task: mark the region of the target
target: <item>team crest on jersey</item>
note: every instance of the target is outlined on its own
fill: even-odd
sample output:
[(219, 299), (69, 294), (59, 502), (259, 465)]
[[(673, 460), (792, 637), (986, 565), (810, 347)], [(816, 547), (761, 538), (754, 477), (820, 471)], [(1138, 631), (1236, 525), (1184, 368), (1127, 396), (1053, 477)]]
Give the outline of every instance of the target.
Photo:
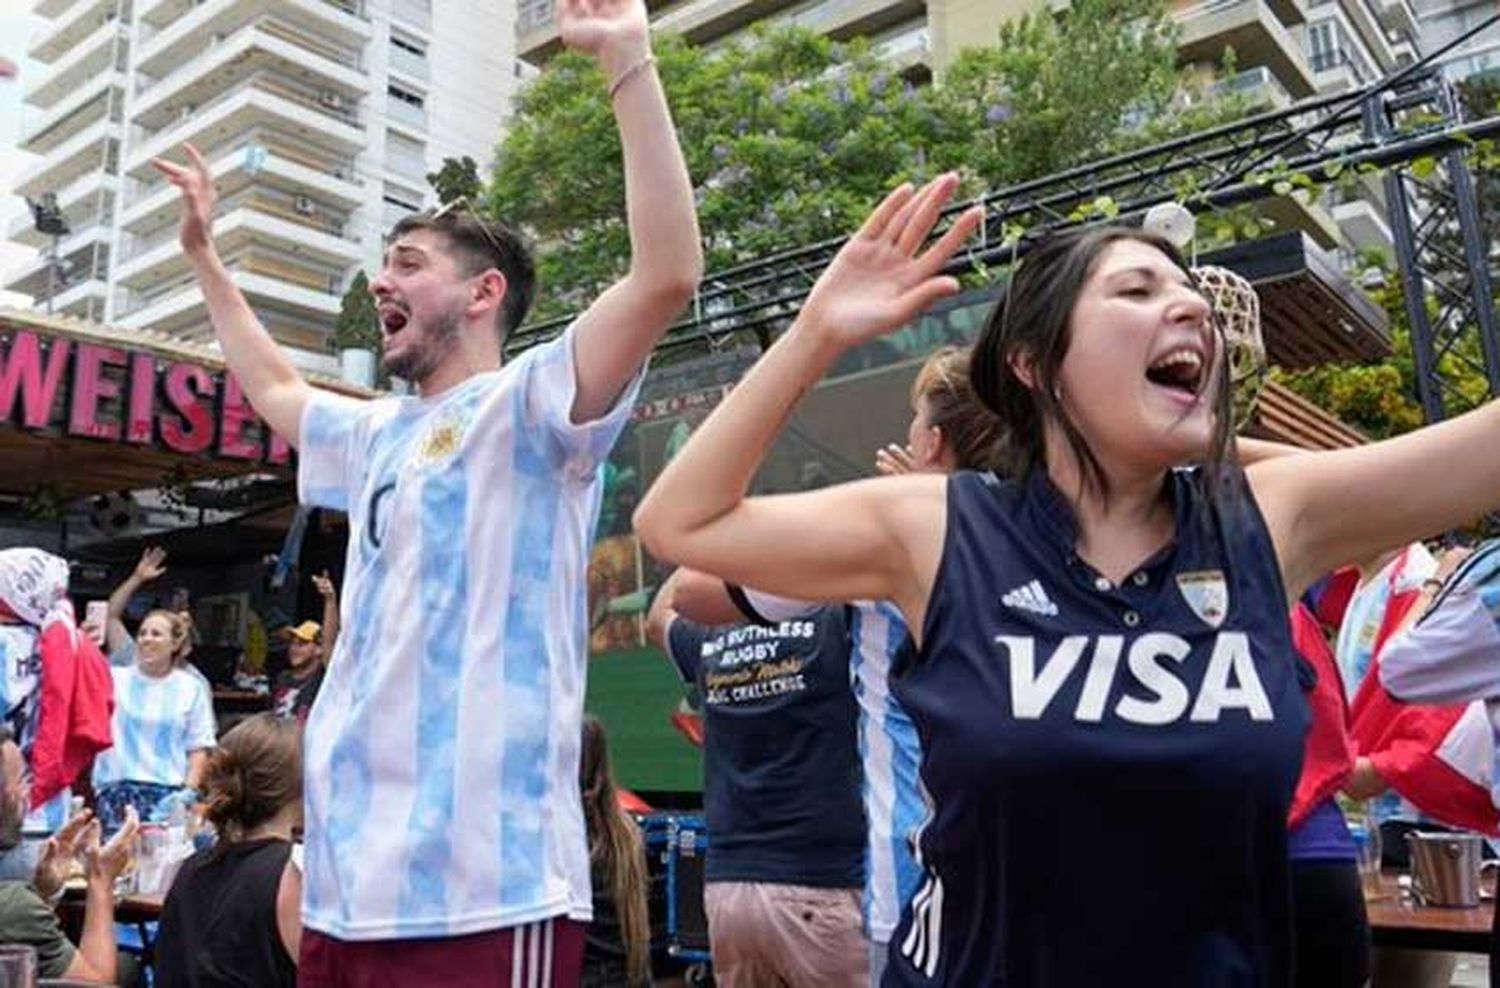
[(417, 462), (423, 466), (433, 466), (450, 459), (456, 454), (464, 439), (466, 422), (456, 416), (447, 416), (434, 423), (424, 438), (418, 453)]
[(1227, 582), (1222, 570), (1205, 570), (1179, 574), (1176, 578), (1179, 590), (1191, 610), (1203, 621), (1212, 628), (1218, 629), (1226, 619), (1229, 603)]

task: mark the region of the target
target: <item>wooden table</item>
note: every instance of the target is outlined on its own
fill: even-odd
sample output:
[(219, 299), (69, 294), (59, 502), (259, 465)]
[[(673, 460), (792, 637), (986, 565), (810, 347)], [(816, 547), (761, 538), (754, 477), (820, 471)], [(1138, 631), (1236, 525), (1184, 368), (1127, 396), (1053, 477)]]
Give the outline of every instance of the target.
[(115, 920), (119, 923), (141, 924), (159, 921), (162, 913), (165, 895), (161, 893), (143, 894), (131, 894), (116, 901)]
[[(139, 925), (158, 921), (162, 915), (165, 893), (143, 893), (128, 895), (115, 899), (115, 922)], [(86, 899), (82, 890), (70, 887), (57, 904), (57, 911), (65, 924), (75, 918), (81, 928)]]
[(1381, 875), (1379, 893), (1366, 892), (1366, 907), (1374, 946), (1489, 954), (1492, 943), (1493, 900), (1482, 900), (1479, 906), (1471, 908), (1419, 906), (1399, 889), (1395, 873)]

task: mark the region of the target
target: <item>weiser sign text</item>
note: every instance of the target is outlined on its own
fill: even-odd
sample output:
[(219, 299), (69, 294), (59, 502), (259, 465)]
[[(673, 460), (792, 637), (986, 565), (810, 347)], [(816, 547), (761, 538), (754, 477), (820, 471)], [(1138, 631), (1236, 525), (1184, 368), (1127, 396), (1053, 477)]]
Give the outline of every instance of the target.
[(161, 446), (178, 453), (280, 464), (290, 461), (290, 446), (258, 419), (234, 376), (186, 361), (166, 362), (151, 354), (17, 330), (0, 341), (0, 415), (7, 424), (28, 430), (146, 446)]

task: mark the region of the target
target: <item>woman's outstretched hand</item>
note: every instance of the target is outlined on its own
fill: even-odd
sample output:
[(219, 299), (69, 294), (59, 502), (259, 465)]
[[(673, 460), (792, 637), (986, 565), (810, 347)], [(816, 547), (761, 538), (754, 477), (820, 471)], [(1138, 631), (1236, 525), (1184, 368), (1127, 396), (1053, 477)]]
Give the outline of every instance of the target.
[(877, 207), (857, 233), (843, 246), (818, 280), (805, 303), (799, 321), (816, 327), (844, 350), (894, 330), (911, 321), (937, 301), (959, 291), (958, 279), (940, 273), (984, 220), (984, 208), (977, 206), (959, 215), (945, 233), (924, 252), (923, 247), (959, 185), (958, 175), (949, 172), (915, 191), (908, 183), (892, 191)]

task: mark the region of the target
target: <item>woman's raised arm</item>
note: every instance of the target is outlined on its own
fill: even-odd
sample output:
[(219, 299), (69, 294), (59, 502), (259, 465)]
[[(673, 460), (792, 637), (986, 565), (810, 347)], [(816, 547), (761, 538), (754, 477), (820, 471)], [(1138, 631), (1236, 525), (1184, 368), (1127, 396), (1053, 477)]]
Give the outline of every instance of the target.
[(1493, 402), (1465, 415), (1388, 440), (1356, 448), (1317, 454), (1269, 459), (1249, 467), (1247, 473), (1276, 545), (1288, 593), (1294, 599), (1310, 582), (1334, 567), (1368, 558), (1378, 552), (1465, 525), (1500, 506), (1500, 402)]
[(939, 273), (984, 218), (981, 209), (966, 211), (930, 249), (919, 253), (957, 187), (957, 176), (945, 175), (917, 191), (905, 185), (888, 195), (820, 277), (795, 323), (733, 390), (662, 473), (634, 515), (635, 530), (650, 551), (662, 558), (774, 593), (811, 599), (895, 598), (900, 603), (916, 599), (915, 567), (934, 567), (942, 533), (943, 478), (903, 477), (856, 482), (810, 493), (746, 498), (749, 482), (799, 400), (846, 349), (904, 325), (937, 300), (958, 291), (958, 282)]

